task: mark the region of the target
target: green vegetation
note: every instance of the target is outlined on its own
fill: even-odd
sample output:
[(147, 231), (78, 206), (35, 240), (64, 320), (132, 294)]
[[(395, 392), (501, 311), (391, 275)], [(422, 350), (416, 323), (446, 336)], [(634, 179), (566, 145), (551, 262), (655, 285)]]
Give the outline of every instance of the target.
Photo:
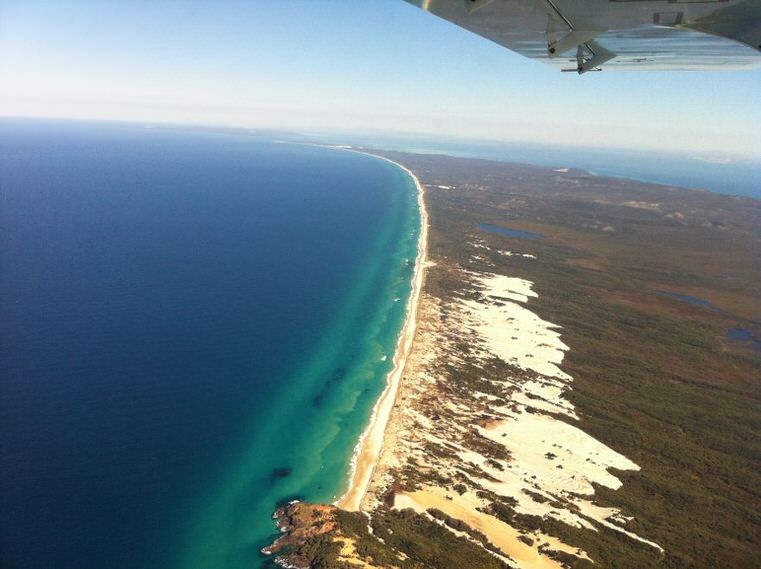
[[(515, 515), (509, 504), (493, 502), (493, 513), (518, 528), (543, 530), (587, 551), (597, 567), (761, 568), (761, 358), (726, 342), (726, 329), (740, 325), (757, 329), (761, 314), (761, 202), (591, 176), (576, 171), (563, 176), (544, 169), (456, 159), (398, 155), (413, 170), (428, 172), (422, 182), (455, 186), (453, 191), (428, 190), (427, 201), (432, 224), (431, 255), (438, 265), (429, 271), (427, 290), (441, 298), (467, 295), (467, 282), (459, 268), (513, 275), (533, 281), (540, 297), (528, 303), (538, 315), (563, 327), (563, 340), (570, 348), (562, 367), (575, 378), (569, 397), (581, 417), (581, 429), (640, 464), (642, 471), (616, 473), (625, 482), (620, 490), (597, 489), (598, 503), (617, 507), (635, 518), (627, 525), (632, 531), (662, 545), (664, 554), (612, 530), (584, 531), (550, 520)], [(479, 231), (474, 227), (483, 221), (546, 234), (544, 241), (525, 241)], [(706, 298), (722, 309), (720, 313), (658, 294), (662, 289)], [(458, 368), (449, 379), (464, 389), (481, 391), (477, 375)], [(499, 249), (535, 254), (537, 259), (501, 256)], [(483, 260), (474, 259), (474, 238), (491, 248), (477, 250)], [(564, 558), (571, 567), (589, 566), (588, 562)]]
[[(332, 533), (314, 535), (304, 540), (290, 551), (300, 562), (319, 569), (350, 569), (358, 566), (340, 557), (340, 552), (344, 541), (349, 540), (354, 546), (358, 559), (379, 567), (398, 567), (402, 569), (462, 569), (468, 567), (488, 569), (507, 569), (507, 565), (465, 537), (457, 537), (442, 525), (410, 510), (399, 511), (383, 508), (373, 513), (372, 522), (363, 514), (338, 510), (332, 511), (338, 530)], [(458, 521), (439, 512), (435, 517), (447, 525), (470, 535), (472, 539), (488, 545), (484, 536)], [(398, 555), (401, 550), (405, 556)]]
[[(372, 524), (374, 534), (383, 539), (387, 545), (398, 551), (403, 551), (409, 558), (400, 569), (424, 568), (447, 569), (461, 569), (465, 567), (476, 567), (480, 569), (506, 569), (506, 565), (480, 547), (462, 537), (457, 537), (439, 524), (409, 510), (384, 510), (373, 513)], [(476, 536), (476, 532), (465, 526), (466, 532)], [(449, 517), (450, 524), (457, 524)]]

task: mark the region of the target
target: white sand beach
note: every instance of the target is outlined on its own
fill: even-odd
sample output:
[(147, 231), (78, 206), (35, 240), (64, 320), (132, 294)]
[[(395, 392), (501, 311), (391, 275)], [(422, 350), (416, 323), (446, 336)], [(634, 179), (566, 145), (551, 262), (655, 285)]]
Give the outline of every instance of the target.
[(387, 385), (375, 406), (368, 426), (357, 444), (352, 461), (352, 469), (348, 491), (335, 503), (338, 507), (352, 511), (359, 510), (373, 475), (374, 470), (383, 447), (384, 435), (396, 398), (401, 378), (405, 368), (406, 361), (411, 351), (416, 330), (418, 305), (423, 283), (427, 251), (427, 232), (428, 220), (423, 197), (423, 188), (415, 174), (405, 167), (387, 158), (352, 149), (351, 151), (363, 153), (390, 162), (403, 170), (414, 180), (418, 193), (418, 200), (421, 218), (421, 228), (411, 294), (408, 303), (406, 320), (399, 337), (393, 361), (394, 366), (387, 378)]

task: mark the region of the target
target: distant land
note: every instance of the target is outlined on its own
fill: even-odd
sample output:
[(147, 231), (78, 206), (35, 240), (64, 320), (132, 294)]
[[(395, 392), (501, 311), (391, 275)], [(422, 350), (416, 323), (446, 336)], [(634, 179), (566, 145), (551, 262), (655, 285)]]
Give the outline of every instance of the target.
[(761, 352), (761, 201), (597, 175), (567, 167), (547, 168), (451, 157), (370, 150), (408, 167), (421, 181), (429, 226), (423, 289), (416, 317), (417, 329), (370, 484), (358, 508), (293, 502), (277, 511), (279, 525), (286, 533), (265, 551), (287, 567), (440, 569), (481, 568), (674, 568), (761, 567)]
[(512, 141), (485, 141), (433, 136), (391, 135), (379, 133), (354, 134), (353, 133), (308, 135), (317, 140), (329, 142), (339, 140), (343, 143), (404, 152), (445, 155), (456, 157), (492, 160), (514, 164), (519, 163), (556, 168), (566, 167), (585, 170), (595, 175), (617, 177), (695, 189), (701, 189), (731, 195), (741, 195), (761, 199), (761, 153), (739, 156), (727, 154), (663, 151), (640, 149), (587, 147), (583, 145), (569, 146)]

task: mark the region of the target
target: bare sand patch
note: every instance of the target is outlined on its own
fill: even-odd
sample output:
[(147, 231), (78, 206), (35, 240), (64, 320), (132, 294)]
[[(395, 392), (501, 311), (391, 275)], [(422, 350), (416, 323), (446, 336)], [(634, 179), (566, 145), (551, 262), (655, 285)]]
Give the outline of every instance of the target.
[(524, 534), (495, 517), (478, 510), (487, 504), (472, 493), (459, 494), (455, 492), (447, 492), (440, 488), (428, 488), (410, 493), (401, 493), (396, 496), (395, 508), (411, 508), (420, 513), (424, 513), (430, 508), (435, 508), (454, 518), (461, 520), (474, 529), (484, 534), (492, 544), (508, 555), (517, 567), (529, 569), (563, 569), (563, 564), (542, 554), (538, 549), (541, 545), (556, 551), (563, 551), (569, 554), (587, 558), (585, 554), (564, 544), (555, 538), (537, 533), (530, 534), (528, 541), (533, 541), (532, 546), (520, 539)]

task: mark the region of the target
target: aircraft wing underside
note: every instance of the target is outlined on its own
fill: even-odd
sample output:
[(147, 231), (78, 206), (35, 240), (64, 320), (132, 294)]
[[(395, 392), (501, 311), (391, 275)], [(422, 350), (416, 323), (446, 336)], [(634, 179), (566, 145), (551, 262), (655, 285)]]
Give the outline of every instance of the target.
[(552, 65), (564, 71), (584, 72), (603, 69), (610, 70), (735, 70), (761, 66), (761, 0), (410, 0), (406, 1), (523, 55)]

